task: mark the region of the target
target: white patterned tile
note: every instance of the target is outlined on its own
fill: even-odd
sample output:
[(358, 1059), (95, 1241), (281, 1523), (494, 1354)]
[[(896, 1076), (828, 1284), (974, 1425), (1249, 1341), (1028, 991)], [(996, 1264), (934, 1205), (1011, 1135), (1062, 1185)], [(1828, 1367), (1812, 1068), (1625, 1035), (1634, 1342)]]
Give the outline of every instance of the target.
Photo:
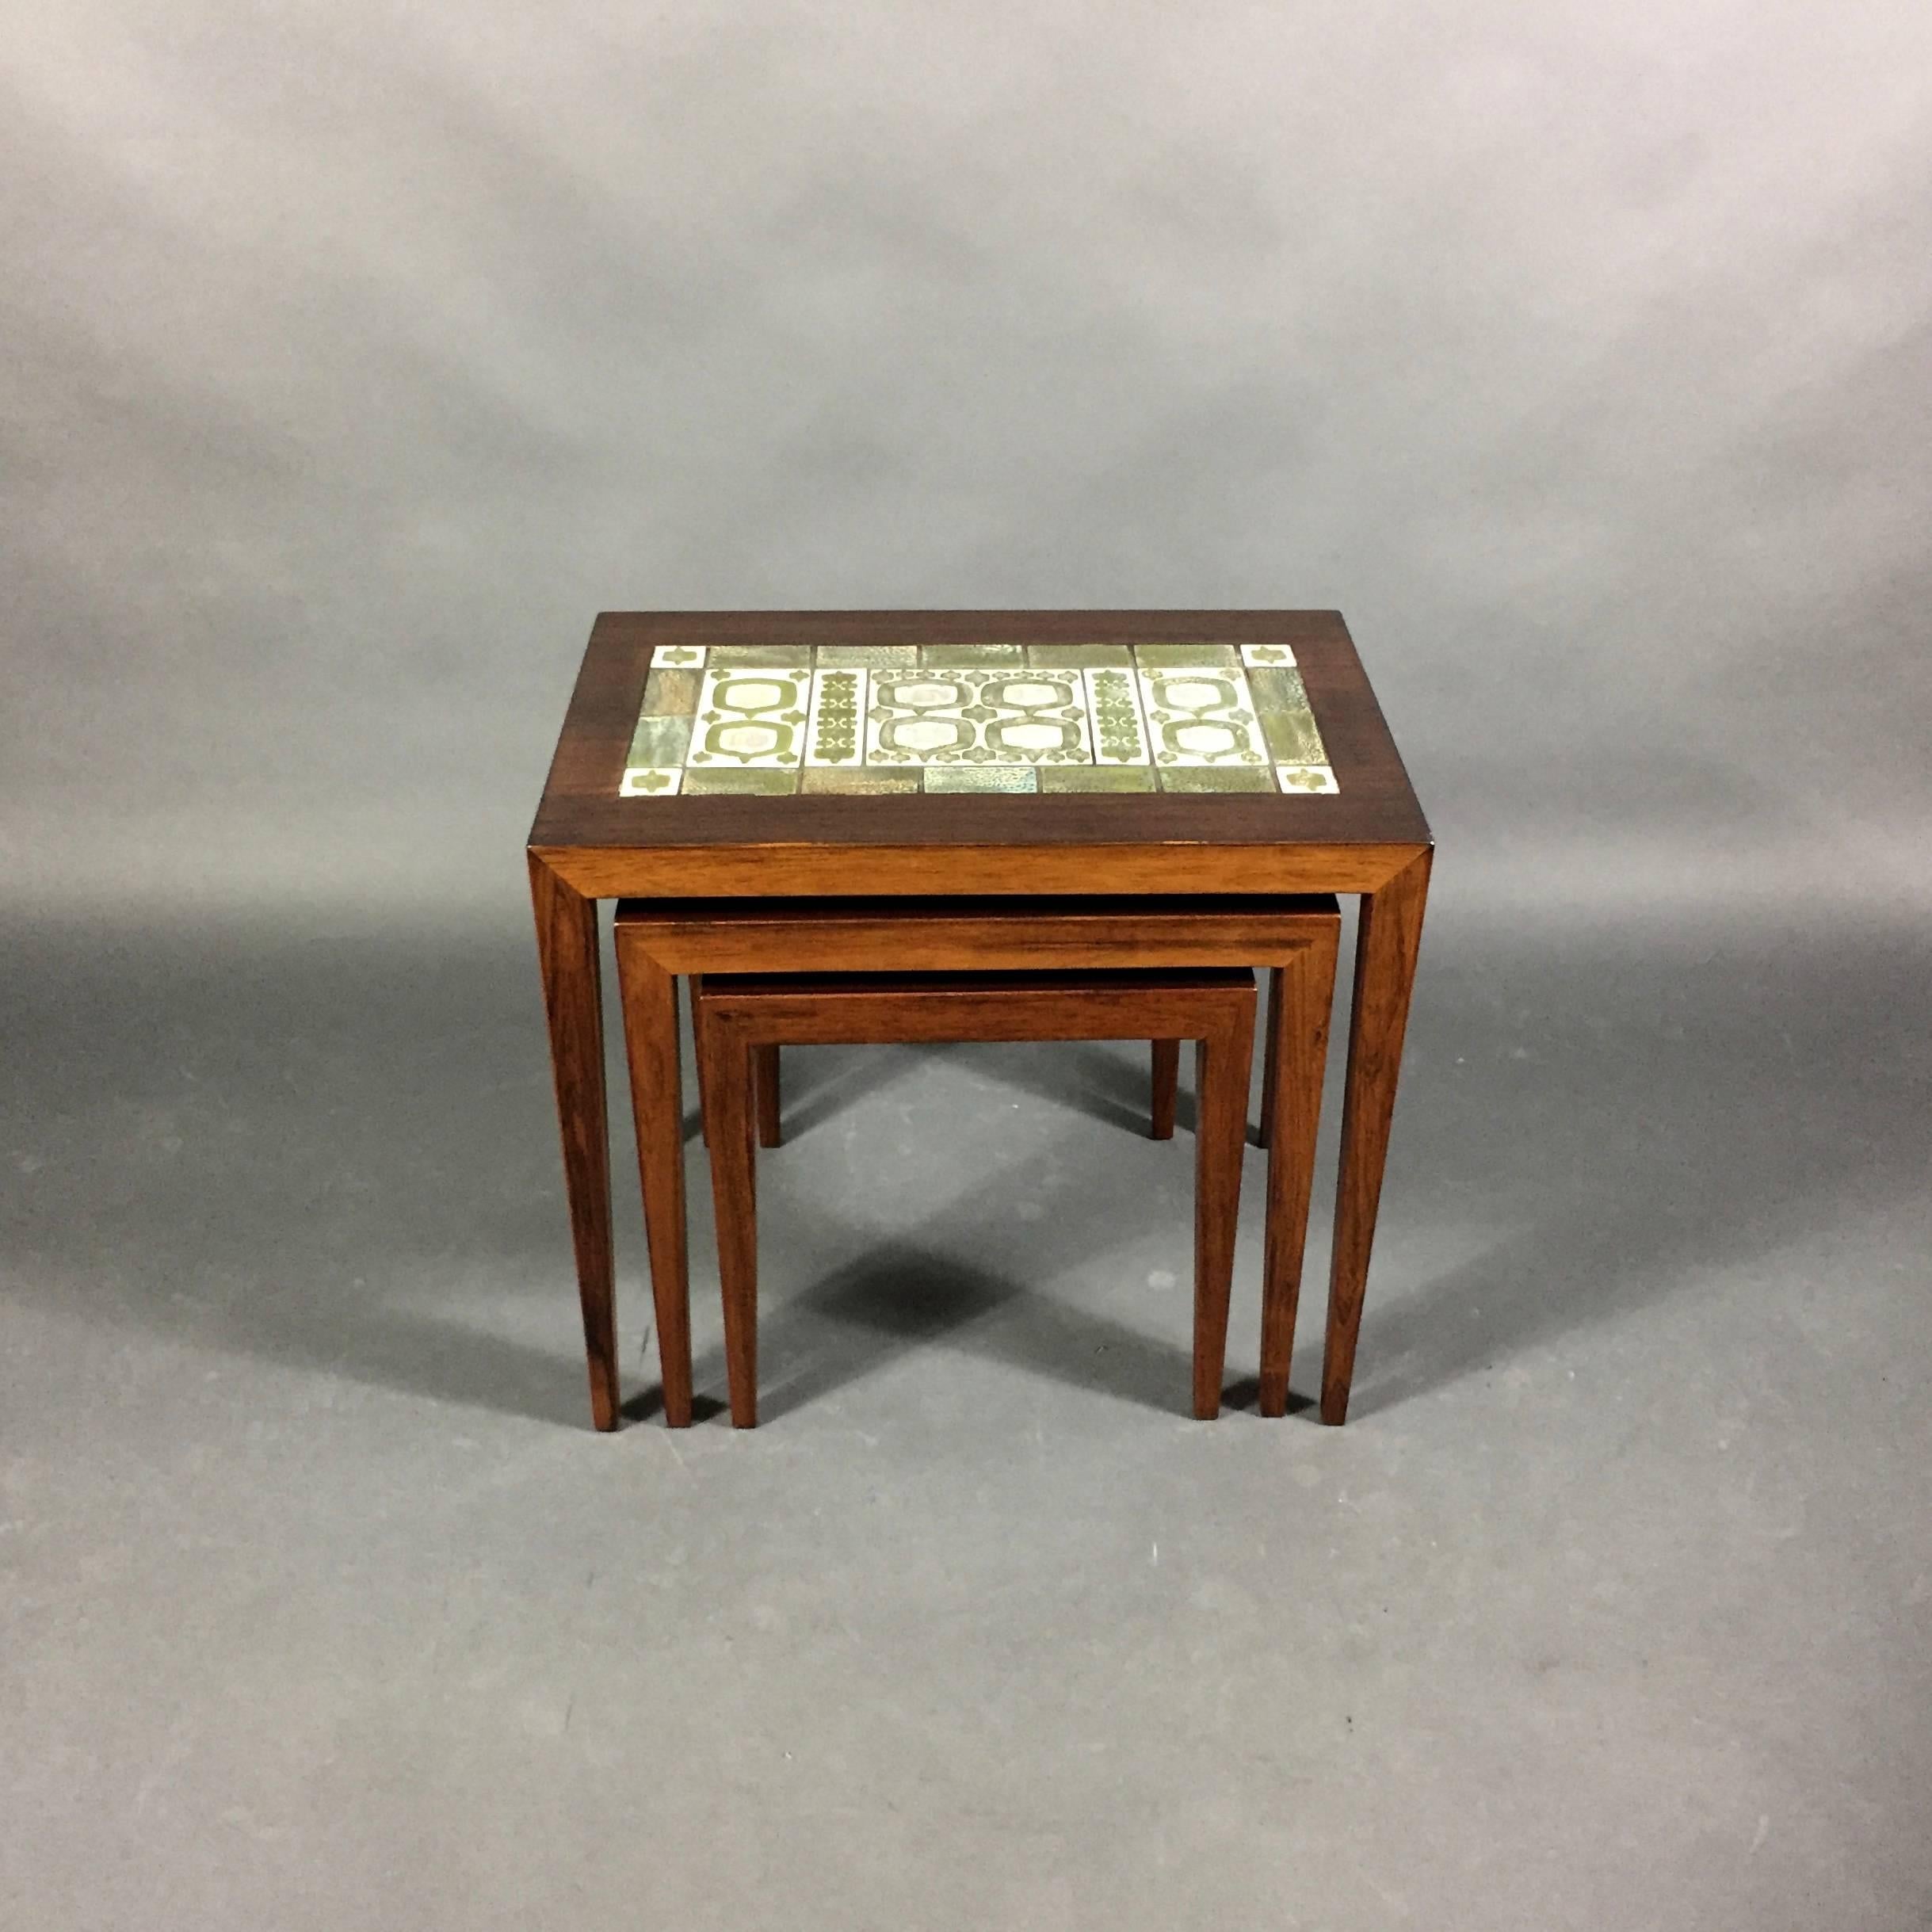
[(1153, 762), (1158, 766), (1263, 766), (1269, 762), (1252, 699), (1242, 671), (1231, 666), (1140, 670), (1141, 692)]
[(653, 667), (701, 668), (705, 665), (708, 652), (708, 647), (685, 645), (659, 646), (654, 650), (651, 661)]
[(1243, 643), (1240, 647), (1242, 662), (1248, 668), (1292, 669), (1296, 666), (1296, 660), (1292, 648), (1285, 645), (1269, 643)]
[(632, 767), (625, 769), (618, 795), (625, 798), (660, 797), (675, 795), (681, 788), (683, 775), (682, 769), (662, 767)]
[(1340, 790), (1331, 768), (1327, 766), (1279, 765), (1275, 767), (1277, 782), (1282, 792), (1334, 794)]
[(781, 667), (712, 667), (707, 668), (685, 763), (688, 768), (760, 769), (797, 767), (800, 762), (811, 694), (811, 672)]
[(876, 766), (965, 764), (1005, 766), (1090, 762), (1089, 716), (1083, 684), (1077, 670), (1040, 670), (1018, 664), (998, 667), (931, 664), (907, 672), (876, 668), (870, 676), (865, 762)]

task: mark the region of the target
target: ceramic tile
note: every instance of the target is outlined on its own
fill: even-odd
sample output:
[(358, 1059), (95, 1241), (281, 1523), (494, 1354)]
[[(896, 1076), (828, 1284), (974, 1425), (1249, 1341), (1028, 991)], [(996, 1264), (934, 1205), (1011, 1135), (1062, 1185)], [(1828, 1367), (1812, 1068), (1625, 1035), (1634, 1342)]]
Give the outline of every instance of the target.
[(1246, 680), (1241, 671), (1220, 667), (1147, 670), (1140, 672), (1142, 700), (1154, 763), (1158, 766), (1263, 766), (1268, 762)]
[(788, 794), (797, 789), (799, 773), (796, 767), (784, 768), (761, 767), (747, 769), (688, 769), (683, 790), (685, 796), (743, 794), (777, 795)]
[(930, 767), (947, 764), (1005, 765), (1090, 762), (1088, 709), (1079, 673), (1035, 671), (1022, 664), (1007, 669), (931, 665), (909, 673), (872, 673), (865, 763), (874, 766), (915, 763)]
[(1137, 681), (1130, 670), (1109, 666), (1085, 668), (1080, 674), (1093, 726), (1094, 762), (1099, 766), (1144, 766), (1149, 762), (1148, 740)]
[(922, 773), (923, 789), (929, 793), (1033, 792), (1037, 789), (1038, 773), (1030, 766), (927, 766)]
[(689, 767), (782, 768), (800, 764), (810, 696), (810, 673), (716, 667), (708, 666), (687, 764)]
[(1327, 756), (1299, 671), (1268, 669), (1251, 673), (1250, 682), (1270, 753), (1277, 762), (1299, 765), (1325, 765)]
[(624, 798), (732, 794), (897, 795), (918, 790), (944, 792), (1334, 792), (1338, 788), (1305, 686), (1285, 646), (1048, 644), (912, 647), (909, 645), (662, 647), (655, 655), (619, 789)]
[(1267, 767), (1182, 766), (1159, 769), (1161, 790), (1170, 792), (1273, 792), (1276, 788)]
[(813, 766), (861, 766), (865, 759), (865, 733), (869, 671), (857, 666), (819, 669), (812, 679), (805, 762)]
[(1134, 647), (1134, 655), (1143, 670), (1211, 666), (1232, 669), (1239, 666), (1241, 660), (1234, 646), (1178, 643), (1175, 644), (1144, 644)]
[(1331, 769), (1326, 765), (1283, 765), (1275, 767), (1277, 785), (1283, 792), (1336, 793), (1340, 790)]
[(683, 766), (692, 728), (689, 717), (641, 716), (626, 757), (626, 768), (641, 767), (675, 769)]
[(1040, 769), (1041, 788), (1044, 792), (1151, 792), (1155, 789), (1155, 778), (1152, 766), (1144, 763), (1132, 766), (1052, 766)]
[(861, 795), (917, 792), (922, 787), (918, 769), (875, 770), (861, 766), (851, 767), (807, 767), (803, 773), (802, 790), (808, 793)]
[(628, 798), (667, 797), (678, 793), (684, 774), (681, 768), (627, 768), (620, 786), (619, 796)]
[(1025, 655), (1028, 663), (1047, 668), (1062, 668), (1107, 666), (1132, 666), (1132, 655), (1128, 646), (1102, 643), (1047, 643), (1027, 646)]
[(708, 667), (809, 668), (812, 662), (812, 646), (800, 645), (710, 647)]
[(820, 668), (864, 666), (910, 666), (918, 662), (918, 647), (913, 645), (875, 645), (869, 646), (819, 646), (815, 663)]
[(702, 673), (695, 670), (653, 668), (647, 681), (642, 708), (646, 715), (689, 716), (696, 711), (702, 686)]

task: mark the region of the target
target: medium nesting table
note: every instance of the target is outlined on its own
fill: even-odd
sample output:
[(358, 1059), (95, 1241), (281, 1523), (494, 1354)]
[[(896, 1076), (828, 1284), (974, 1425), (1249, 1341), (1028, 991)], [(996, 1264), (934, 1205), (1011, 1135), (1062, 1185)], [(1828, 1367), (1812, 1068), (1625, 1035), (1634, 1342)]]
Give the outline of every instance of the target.
[(620, 1403), (598, 903), (603, 899), (1001, 899), (1076, 895), (1359, 895), (1360, 899), (1320, 1404), (1325, 1422), (1345, 1420), (1432, 857), (1430, 834), (1345, 625), (1335, 612), (605, 613), (594, 626), (528, 848), (596, 1427), (617, 1427)]

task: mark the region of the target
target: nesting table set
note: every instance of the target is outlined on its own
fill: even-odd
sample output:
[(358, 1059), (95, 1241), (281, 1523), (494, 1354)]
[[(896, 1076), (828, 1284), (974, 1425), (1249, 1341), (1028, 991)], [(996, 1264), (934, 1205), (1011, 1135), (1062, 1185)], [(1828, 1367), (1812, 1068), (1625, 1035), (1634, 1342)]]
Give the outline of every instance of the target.
[(1254, 1015), (1253, 968), (1272, 968), (1261, 1132), (1269, 1154), (1260, 1395), (1263, 1414), (1284, 1411), (1338, 925), (1334, 894), (1361, 895), (1320, 1404), (1324, 1421), (1345, 1419), (1432, 853), (1430, 834), (1345, 626), (1334, 612), (605, 613), (594, 625), (528, 848), (596, 1427), (613, 1429), (620, 1418), (598, 901), (621, 900), (615, 925), (667, 1423), (689, 1422), (692, 1400), (676, 979), (690, 978), (713, 1176), (733, 1420), (755, 1419), (754, 1139), (775, 1140), (779, 1047), (811, 1040), (1138, 1038), (1153, 1040), (1155, 1132), (1170, 1129), (1176, 1041), (1200, 1041), (1193, 1413), (1218, 1411)]

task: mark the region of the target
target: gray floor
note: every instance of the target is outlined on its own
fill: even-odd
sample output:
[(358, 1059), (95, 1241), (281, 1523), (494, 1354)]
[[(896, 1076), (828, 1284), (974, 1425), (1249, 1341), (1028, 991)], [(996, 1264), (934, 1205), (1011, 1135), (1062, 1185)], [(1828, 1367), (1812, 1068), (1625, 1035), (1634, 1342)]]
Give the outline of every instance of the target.
[[(1932, 1592), (1922, 942), (1903, 932), (1739, 928), (1696, 942), (1583, 922), (1528, 939), (1434, 915), (1351, 1423), (1252, 1414), (1259, 1163), (1251, 1163), (1230, 1369), (1236, 1406), (1214, 1426), (1185, 1420), (1190, 1142), (1139, 1139), (1144, 1060), (1128, 1047), (802, 1052), (789, 1061), (792, 1143), (764, 1166), (766, 1427), (589, 1433), (528, 936), (515, 905), (471, 934), (227, 926), (118, 941), (49, 925), (8, 935), (0, 1433), (0, 1919), (16, 1926), (1076, 1926), (1901, 1928), (1932, 1922)], [(693, 1167), (701, 1387), (722, 1394), (707, 1201)], [(633, 1196), (625, 1193), (624, 1324), (632, 1389), (652, 1380)], [(1294, 1384), (1313, 1390), (1319, 1321), (1309, 1310)]]

